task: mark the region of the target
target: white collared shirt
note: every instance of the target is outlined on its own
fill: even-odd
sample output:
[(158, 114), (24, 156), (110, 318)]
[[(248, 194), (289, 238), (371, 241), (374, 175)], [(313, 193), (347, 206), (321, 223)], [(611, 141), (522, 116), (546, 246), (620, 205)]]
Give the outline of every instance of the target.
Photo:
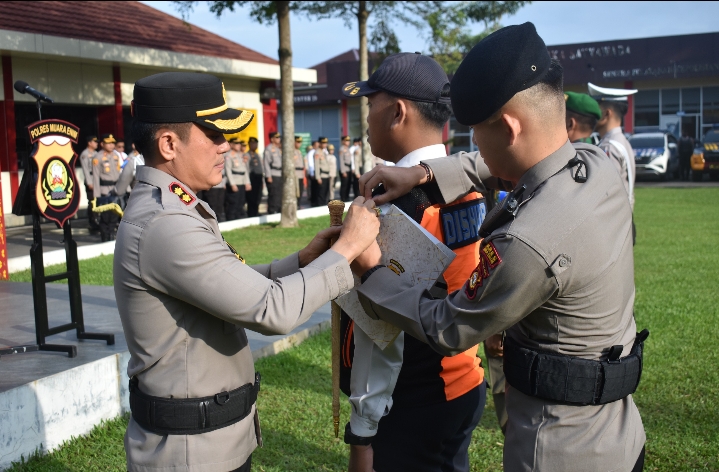
[(433, 159), (443, 157), (447, 157), (446, 148), (443, 144), (437, 144), (433, 145), (427, 146), (414, 150), (406, 155), (395, 164), (398, 167), (410, 167), (418, 165), (420, 161)]

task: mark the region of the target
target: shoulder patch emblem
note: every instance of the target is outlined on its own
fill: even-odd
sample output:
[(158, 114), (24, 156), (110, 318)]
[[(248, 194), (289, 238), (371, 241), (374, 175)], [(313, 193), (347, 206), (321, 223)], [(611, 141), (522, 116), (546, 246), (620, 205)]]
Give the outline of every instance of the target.
[(169, 186), (170, 191), (177, 195), (181, 202), (189, 206), (195, 201), (195, 197), (190, 194), (177, 182), (172, 182)]
[(483, 286), (483, 281), (491, 275), (490, 269), (495, 269), (502, 261), (498, 251), (491, 241), (481, 244), (479, 251), (479, 263), (470, 276), (465, 286), (465, 293), (468, 299), (472, 300), (476, 297), (479, 287)]

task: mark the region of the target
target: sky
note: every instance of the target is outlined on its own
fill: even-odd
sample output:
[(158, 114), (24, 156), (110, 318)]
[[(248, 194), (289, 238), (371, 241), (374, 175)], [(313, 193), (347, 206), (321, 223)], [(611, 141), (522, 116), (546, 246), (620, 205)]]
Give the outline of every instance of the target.
[[(509, 25), (532, 21), (548, 46), (596, 41), (691, 34), (719, 31), (719, 2), (589, 2), (548, 2), (535, 2), (520, 9), (516, 14), (502, 19), (500, 24)], [(293, 15), (291, 19), (293, 62), (295, 67), (311, 67), (350, 49), (358, 47), (359, 41), (356, 25), (349, 27), (341, 20), (311, 20), (305, 17)], [(277, 58), (278, 36), (276, 24), (262, 25), (255, 23), (249, 16), (249, 9), (242, 8), (226, 13), (219, 19), (208, 10), (207, 2), (199, 2), (188, 18), (188, 22), (271, 57)], [(394, 29), (400, 41), (402, 51), (425, 52), (429, 49), (425, 38), (426, 31), (420, 32), (414, 27), (395, 23)], [(181, 17), (172, 2), (165, 1), (145, 3), (175, 17)], [(484, 25), (475, 25), (471, 28), (475, 34), (483, 30)]]

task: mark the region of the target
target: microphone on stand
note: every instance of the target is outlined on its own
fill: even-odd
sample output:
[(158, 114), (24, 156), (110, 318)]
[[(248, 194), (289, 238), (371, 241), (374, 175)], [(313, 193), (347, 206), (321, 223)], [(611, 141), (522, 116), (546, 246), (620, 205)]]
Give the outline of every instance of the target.
[(22, 94), (29, 94), (35, 98), (35, 99), (49, 103), (53, 103), (55, 101), (43, 93), (29, 86), (30, 85), (23, 81), (16, 81), (14, 85), (15, 90)]

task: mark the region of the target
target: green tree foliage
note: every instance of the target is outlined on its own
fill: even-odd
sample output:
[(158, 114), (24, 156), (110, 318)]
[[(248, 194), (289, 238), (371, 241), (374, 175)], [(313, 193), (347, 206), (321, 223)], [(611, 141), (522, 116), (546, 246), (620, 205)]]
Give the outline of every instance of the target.
[[(440, 64), (448, 74), (453, 74), (470, 49), (485, 37), (501, 27), (500, 22), (502, 17), (516, 13), (521, 7), (531, 2), (525, 1), (468, 1), (464, 2), (411, 2), (411, 9), (413, 14), (420, 18), (429, 30), (429, 35), (427, 39), (429, 46), (429, 52)], [(485, 30), (478, 34), (473, 34), (468, 31), (471, 23), (484, 23)]]

